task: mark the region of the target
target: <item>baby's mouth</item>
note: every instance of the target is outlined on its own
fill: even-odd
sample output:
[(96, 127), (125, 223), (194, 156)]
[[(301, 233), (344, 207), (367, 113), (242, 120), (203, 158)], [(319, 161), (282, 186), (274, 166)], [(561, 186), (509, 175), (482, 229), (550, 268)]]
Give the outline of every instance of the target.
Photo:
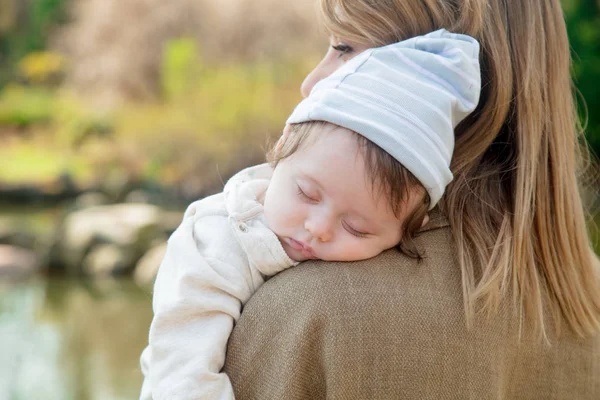
[(291, 247), (295, 250), (301, 252), (304, 257), (311, 258), (317, 258), (314, 253), (314, 250), (308, 245), (304, 243), (291, 238), (288, 238), (288, 242)]

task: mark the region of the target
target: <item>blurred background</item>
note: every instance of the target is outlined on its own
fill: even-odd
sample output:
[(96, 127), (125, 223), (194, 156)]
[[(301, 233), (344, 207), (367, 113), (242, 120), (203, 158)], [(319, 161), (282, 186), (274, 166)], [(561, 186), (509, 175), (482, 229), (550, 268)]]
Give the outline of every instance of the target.
[[(245, 0), (0, 0), (0, 399), (136, 399), (142, 379), (138, 366), (139, 353), (145, 347), (151, 315), (151, 286), (169, 234), (178, 226), (187, 203), (221, 190), (224, 181), (241, 168), (263, 162), (268, 140), (278, 137), (289, 113), (300, 99), (299, 87), (304, 77), (317, 63), (329, 44), (319, 27), (314, 1)], [(600, 0), (563, 0), (575, 64), (573, 74), (580, 93), (580, 108), (590, 146), (598, 155), (600, 147)]]

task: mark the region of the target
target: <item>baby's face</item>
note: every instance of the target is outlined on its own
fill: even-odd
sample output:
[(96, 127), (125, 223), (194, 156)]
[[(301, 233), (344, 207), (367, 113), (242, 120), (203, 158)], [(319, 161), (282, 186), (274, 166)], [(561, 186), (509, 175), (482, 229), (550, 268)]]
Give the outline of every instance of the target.
[(299, 150), (290, 157), (281, 161), (276, 167), (265, 197), (264, 206), (265, 216), (270, 229), (277, 235), (285, 251), (293, 260), (300, 261), (311, 259), (319, 259), (331, 261), (352, 261), (370, 258), (398, 244), (401, 239), (402, 221), (422, 196), (411, 195), (399, 218), (394, 215), (384, 195), (375, 198), (363, 157), (353, 133), (343, 128), (327, 124), (324, 132), (312, 143)]

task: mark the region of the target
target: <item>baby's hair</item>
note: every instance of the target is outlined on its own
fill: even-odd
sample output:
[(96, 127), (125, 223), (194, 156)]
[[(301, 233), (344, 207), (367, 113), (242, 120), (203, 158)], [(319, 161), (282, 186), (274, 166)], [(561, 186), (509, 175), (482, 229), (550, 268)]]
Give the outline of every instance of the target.
[[(355, 136), (362, 153), (365, 163), (365, 168), (370, 179), (374, 190), (373, 195), (376, 197), (384, 193), (396, 218), (401, 215), (402, 207), (406, 205), (410, 194), (415, 188), (419, 188), (424, 194), (424, 198), (407, 216), (402, 225), (402, 238), (397, 247), (402, 253), (412, 258), (420, 260), (422, 256), (415, 243), (415, 235), (421, 226), (429, 208), (430, 199), (419, 180), (399, 162), (378, 146), (361, 135), (351, 131)], [(292, 125), (289, 134), (281, 140), (267, 152), (267, 160), (274, 168), (281, 161), (291, 156), (302, 148), (314, 144), (318, 136), (327, 134), (327, 127), (334, 125), (321, 121), (312, 121)]]

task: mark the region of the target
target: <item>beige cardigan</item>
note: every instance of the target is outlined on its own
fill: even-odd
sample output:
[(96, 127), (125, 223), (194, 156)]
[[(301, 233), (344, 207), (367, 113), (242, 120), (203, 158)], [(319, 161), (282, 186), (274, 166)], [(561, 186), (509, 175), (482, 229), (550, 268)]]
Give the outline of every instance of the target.
[(504, 311), (487, 323), (481, 319), (471, 331), (465, 328), (460, 274), (449, 229), (439, 217), (418, 238), (420, 247), (426, 250), (426, 258), (420, 265), (392, 249), (372, 260), (350, 263), (305, 262), (270, 279), (247, 303), (229, 342), (225, 370), (232, 380), (236, 397), (243, 400), (347, 399), (600, 399), (600, 336), (582, 341), (567, 337), (554, 342), (549, 347), (525, 335), (519, 343), (517, 324)]
[(181, 224), (170, 238), (154, 286), (153, 307), (154, 315), (149, 334), (149, 344), (141, 355), (141, 369), (145, 377), (140, 396), (141, 400), (186, 399), (219, 400), (234, 399), (233, 391), (228, 377), (221, 372), (224, 362), (227, 342), (235, 321), (239, 318), (242, 306), (263, 283), (266, 278), (298, 263), (288, 257), (275, 234), (267, 227), (263, 212), (262, 199), (270, 181), (273, 168), (263, 164), (242, 170), (227, 182), (223, 192), (195, 202), (188, 207)]

